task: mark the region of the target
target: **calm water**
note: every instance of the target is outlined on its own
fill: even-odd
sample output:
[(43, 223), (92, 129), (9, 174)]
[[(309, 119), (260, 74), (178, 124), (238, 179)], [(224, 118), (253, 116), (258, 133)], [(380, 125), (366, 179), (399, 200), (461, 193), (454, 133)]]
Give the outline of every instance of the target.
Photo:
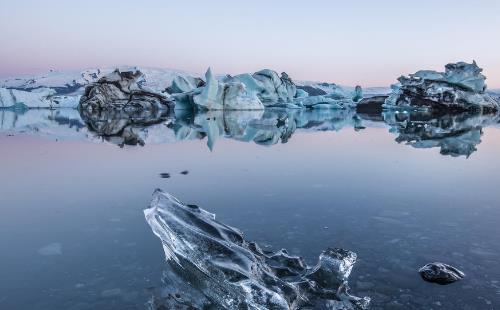
[[(270, 249), (285, 248), (314, 264), (322, 250), (330, 246), (350, 249), (359, 255), (349, 281), (353, 295), (372, 297), (372, 309), (500, 309), (500, 164), (500, 130), (494, 117), (453, 117), (431, 118), (419, 115), (387, 115), (375, 118), (346, 112), (272, 112), (161, 116), (147, 126), (141, 126), (142, 117), (112, 122), (107, 115), (82, 120), (76, 111), (35, 110), (22, 113), (0, 110), (0, 309), (140, 309), (161, 290), (165, 258), (160, 241), (152, 233), (143, 213), (155, 188), (162, 188), (188, 204), (196, 204), (217, 215), (218, 220), (243, 231), (246, 238)], [(465, 279), (446, 287), (423, 282), (417, 271), (419, 267), (435, 260), (457, 266), (467, 274)], [(169, 173), (171, 178), (160, 178), (161, 173)]]

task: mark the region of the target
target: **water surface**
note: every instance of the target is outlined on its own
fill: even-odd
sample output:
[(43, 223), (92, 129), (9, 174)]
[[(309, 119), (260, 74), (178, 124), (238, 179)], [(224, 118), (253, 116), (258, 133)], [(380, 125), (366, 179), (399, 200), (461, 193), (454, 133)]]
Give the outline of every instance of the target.
[[(439, 116), (393, 114), (374, 117), (343, 111), (281, 111), (114, 117), (99, 115), (82, 117), (74, 110), (32, 110), (24, 112), (0, 111), (0, 246), (0, 309), (142, 309), (151, 297), (160, 295), (165, 258), (161, 245), (144, 219), (143, 211), (148, 205), (154, 188), (161, 188), (189, 204), (196, 204), (217, 215), (217, 219), (244, 232), (246, 239), (253, 240), (268, 249), (285, 248), (313, 263), (325, 247), (342, 247), (358, 253), (358, 260), (349, 281), (353, 295), (372, 297), (372, 309), (497, 309), (500, 302), (500, 228), (498, 224), (500, 219), (500, 167), (497, 163), (500, 152), (500, 130), (495, 116)], [(433, 260), (455, 265), (466, 273), (466, 279), (448, 286), (439, 286), (424, 282), (416, 270)]]

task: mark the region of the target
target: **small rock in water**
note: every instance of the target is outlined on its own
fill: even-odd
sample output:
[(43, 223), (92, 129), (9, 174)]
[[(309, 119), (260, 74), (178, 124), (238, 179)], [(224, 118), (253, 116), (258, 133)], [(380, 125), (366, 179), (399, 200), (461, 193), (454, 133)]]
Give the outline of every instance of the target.
[(450, 284), (464, 278), (466, 276), (463, 272), (452, 266), (442, 263), (434, 262), (436, 263), (431, 263), (427, 264), (418, 270), (421, 276), (425, 281), (439, 284), (444, 285)]
[(183, 170), (185, 171), (181, 171), (180, 174), (185, 175), (186, 175), (190, 172), (187, 170)]
[(161, 178), (170, 178), (170, 174), (168, 173), (161, 173), (159, 174)]
[(38, 252), (41, 255), (47, 256), (62, 255), (62, 247), (61, 243), (59, 243), (55, 242), (47, 245), (39, 249)]

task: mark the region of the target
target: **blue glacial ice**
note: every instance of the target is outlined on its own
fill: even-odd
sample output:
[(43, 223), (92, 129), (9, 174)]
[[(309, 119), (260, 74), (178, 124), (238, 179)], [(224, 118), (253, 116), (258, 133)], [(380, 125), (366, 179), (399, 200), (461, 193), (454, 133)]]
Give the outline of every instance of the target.
[(329, 248), (320, 255), (317, 265), (308, 267), (302, 258), (288, 254), (286, 250), (271, 252), (264, 251), (255, 243), (246, 241), (240, 231), (217, 221), (214, 215), (194, 205), (185, 205), (168, 193), (156, 189), (149, 209), (144, 210), (145, 219), (154, 233), (160, 240), (164, 251), (167, 267), (163, 277), (164, 286), (161, 294), (152, 298), (148, 304), (151, 309), (285, 309), (304, 309), (355, 310), (367, 309), (370, 301), (369, 297), (359, 298), (349, 294), (348, 279), (357, 257), (355, 253), (344, 249)]

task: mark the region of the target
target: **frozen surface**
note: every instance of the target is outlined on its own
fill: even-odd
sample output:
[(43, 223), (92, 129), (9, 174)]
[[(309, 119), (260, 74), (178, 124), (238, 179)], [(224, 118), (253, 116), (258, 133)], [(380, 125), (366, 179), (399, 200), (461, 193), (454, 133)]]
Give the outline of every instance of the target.
[(168, 267), (163, 280), (166, 286), (163, 293), (165, 297), (153, 299), (150, 304), (151, 309), (205, 309), (209, 308), (224, 309), (326, 309), (336, 310), (368, 309), (370, 298), (359, 298), (349, 295), (347, 281), (356, 260), (356, 253), (341, 249), (328, 249), (321, 254), (318, 264), (313, 267), (308, 267), (302, 258), (288, 254), (286, 250), (274, 252), (265, 252), (255, 243), (246, 241), (240, 231), (215, 220), (215, 215), (193, 205), (185, 205), (167, 193), (157, 190), (153, 195), (150, 208), (144, 211), (145, 217), (153, 232), (162, 242)]

